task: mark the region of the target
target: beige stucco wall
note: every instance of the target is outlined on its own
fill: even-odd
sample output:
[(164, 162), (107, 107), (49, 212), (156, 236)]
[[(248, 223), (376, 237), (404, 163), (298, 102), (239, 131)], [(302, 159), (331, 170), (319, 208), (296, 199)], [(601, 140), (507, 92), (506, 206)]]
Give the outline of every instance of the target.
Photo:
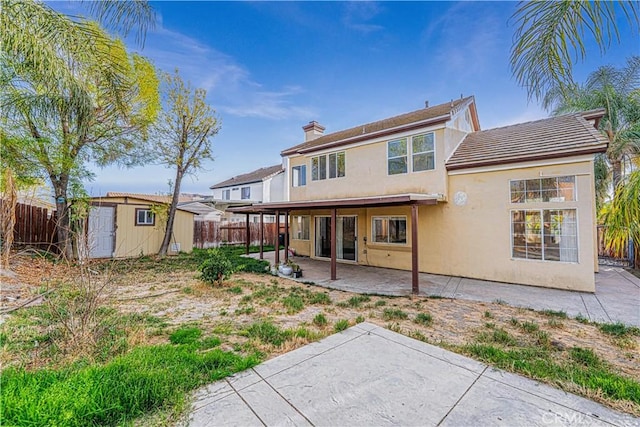
[[(448, 203), (419, 207), (419, 271), (503, 282), (594, 292), (594, 272), (597, 267), (594, 239), (593, 165), (589, 157), (575, 163), (538, 165), (525, 164), (515, 169), (493, 170), (478, 170), (473, 173), (449, 175)], [(578, 225), (578, 263), (513, 259), (511, 255), (511, 210), (540, 209), (576, 209)], [(338, 215), (358, 215), (358, 264), (411, 270), (411, 212), (408, 206), (396, 207), (338, 210)], [(528, 179), (563, 175), (576, 175), (576, 201), (516, 204), (510, 202), (509, 179)], [(370, 238), (372, 217), (387, 215), (407, 217), (407, 245), (373, 243)], [(298, 254), (314, 257), (315, 215), (330, 215), (330, 210), (292, 212), (292, 214), (310, 214), (310, 237), (309, 241), (291, 240), (291, 246)], [(454, 194), (459, 191), (467, 194), (467, 203), (461, 207), (453, 203)]]
[[(465, 206), (458, 206), (452, 202), (431, 208), (421, 209), (419, 237), (421, 243), (420, 270), (429, 272), (506, 282), (593, 292), (595, 288), (594, 277), (594, 244), (593, 164), (588, 161), (561, 165), (533, 166), (515, 169), (480, 172), (450, 176), (449, 200), (452, 201), (455, 193), (461, 191), (469, 195)], [(511, 258), (511, 233), (510, 216), (512, 210), (540, 208), (553, 209), (577, 209), (578, 233), (578, 263), (540, 261)], [(509, 179), (528, 179), (562, 175), (576, 175), (577, 200), (572, 202), (523, 203), (511, 204), (509, 196)], [(433, 244), (422, 244), (430, 240)]]
[[(434, 194), (447, 194), (446, 170), (443, 165), (446, 159), (445, 146), (445, 127), (438, 128), (427, 128), (416, 131), (399, 133), (390, 137), (375, 139), (367, 143), (325, 151), (314, 152), (313, 154), (291, 156), (289, 160), (290, 168), (305, 164), (307, 169), (307, 186), (291, 187), (291, 182), (286, 183), (290, 189), (290, 201), (321, 200), (336, 198), (346, 198), (407, 193)], [(405, 174), (387, 175), (387, 141), (407, 137), (410, 144), (410, 136), (431, 132), (435, 132), (435, 170), (411, 172)], [(313, 181), (311, 179), (311, 158), (321, 154), (345, 151), (345, 177)], [(463, 132), (447, 130), (449, 139), (463, 139)], [(457, 145), (457, 140), (448, 144)]]
[[(116, 204), (115, 231), (115, 240), (114, 257), (132, 257), (157, 253), (164, 237), (164, 223), (157, 218), (154, 226), (141, 226), (135, 224), (136, 209), (151, 209), (152, 203), (142, 200), (131, 198), (99, 198), (96, 202)], [(180, 252), (191, 252), (193, 248), (194, 214), (177, 209), (174, 224), (174, 236), (171, 240), (171, 244), (175, 242), (180, 243)], [(175, 254), (169, 246), (169, 254)]]

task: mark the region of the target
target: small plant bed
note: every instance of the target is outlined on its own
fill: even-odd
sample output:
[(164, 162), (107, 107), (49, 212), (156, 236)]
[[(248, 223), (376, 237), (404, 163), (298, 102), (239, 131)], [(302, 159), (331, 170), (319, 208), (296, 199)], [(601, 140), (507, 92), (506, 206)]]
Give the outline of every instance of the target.
[[(567, 317), (563, 312), (539, 312), (509, 306), (502, 302), (487, 303), (423, 297), (394, 297), (363, 295), (327, 289), (268, 274), (260, 272), (247, 272), (243, 250), (223, 248), (222, 253), (231, 264), (232, 274), (207, 283), (198, 268), (207, 259), (208, 250), (159, 259), (152, 257), (92, 264), (90, 269), (108, 277), (109, 283), (96, 308), (95, 322), (71, 335), (65, 325), (68, 312), (55, 307), (83, 308), (63, 279), (51, 280), (42, 291), (53, 290), (42, 304), (13, 311), (0, 326), (3, 406), (15, 412), (2, 412), (9, 425), (41, 413), (48, 424), (73, 425), (133, 423), (137, 424), (173, 425), (189, 408), (189, 395), (196, 387), (366, 321), (587, 397), (640, 417), (640, 336), (639, 329), (619, 324), (601, 325)], [(119, 390), (125, 385), (105, 389), (95, 378), (109, 378), (114, 369), (130, 373), (133, 390)], [(105, 393), (104, 403), (89, 403), (84, 410), (75, 402), (77, 395), (63, 391), (81, 386), (84, 399)], [(157, 373), (143, 385), (136, 371)], [(155, 362), (173, 371), (164, 375), (156, 371)], [(72, 416), (73, 422), (62, 421), (56, 409)], [(130, 393), (145, 393), (144, 387), (156, 388), (142, 399)], [(142, 403), (127, 408), (119, 401), (138, 400)], [(73, 277), (73, 267), (65, 272)], [(73, 300), (78, 306), (65, 304)]]

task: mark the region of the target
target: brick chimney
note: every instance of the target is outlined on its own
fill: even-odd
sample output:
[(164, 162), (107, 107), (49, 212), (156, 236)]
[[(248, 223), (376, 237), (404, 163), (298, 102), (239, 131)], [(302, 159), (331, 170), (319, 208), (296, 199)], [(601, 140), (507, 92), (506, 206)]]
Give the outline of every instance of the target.
[(305, 133), (305, 142), (313, 140), (323, 135), (326, 128), (315, 121), (310, 121), (309, 124), (302, 127)]

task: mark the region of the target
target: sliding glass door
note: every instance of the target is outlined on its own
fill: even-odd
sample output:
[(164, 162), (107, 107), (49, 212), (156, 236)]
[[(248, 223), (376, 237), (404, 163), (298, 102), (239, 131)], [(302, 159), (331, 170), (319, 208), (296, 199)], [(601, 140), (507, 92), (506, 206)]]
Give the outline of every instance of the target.
[[(336, 239), (337, 259), (355, 261), (357, 260), (357, 216), (338, 216), (337, 220)], [(318, 257), (331, 258), (331, 217), (316, 217), (315, 236), (315, 255)]]

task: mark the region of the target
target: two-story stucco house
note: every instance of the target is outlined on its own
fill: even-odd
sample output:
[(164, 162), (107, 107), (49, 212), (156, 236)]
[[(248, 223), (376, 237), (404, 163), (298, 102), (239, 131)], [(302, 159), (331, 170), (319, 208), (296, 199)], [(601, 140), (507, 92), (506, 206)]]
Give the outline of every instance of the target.
[[(245, 174), (238, 175), (216, 184), (210, 187), (213, 191), (213, 200), (217, 208), (224, 211), (231, 206), (237, 206), (250, 205), (256, 203), (266, 203), (284, 200), (285, 182), (285, 177), (282, 164), (272, 166), (264, 167)], [(222, 216), (222, 220), (236, 222), (245, 220), (243, 215), (234, 215), (230, 212)], [(267, 222), (274, 222), (273, 217), (269, 216), (266, 219)], [(254, 216), (251, 218), (256, 221), (257, 217)]]
[(335, 278), (335, 261), (408, 270), (412, 271), (414, 293), (418, 288), (418, 271), (496, 281), (593, 292), (595, 288), (594, 272), (597, 268), (597, 253), (595, 249), (594, 154), (606, 151), (607, 141), (595, 130), (604, 110), (561, 116), (489, 130), (480, 130), (474, 97), (468, 97), (326, 135), (323, 127), (313, 121), (304, 127), (305, 141), (281, 152), (286, 178), (286, 201), (255, 204), (243, 212), (287, 213), (290, 220), (290, 245), (299, 254), (332, 261), (331, 274)]

